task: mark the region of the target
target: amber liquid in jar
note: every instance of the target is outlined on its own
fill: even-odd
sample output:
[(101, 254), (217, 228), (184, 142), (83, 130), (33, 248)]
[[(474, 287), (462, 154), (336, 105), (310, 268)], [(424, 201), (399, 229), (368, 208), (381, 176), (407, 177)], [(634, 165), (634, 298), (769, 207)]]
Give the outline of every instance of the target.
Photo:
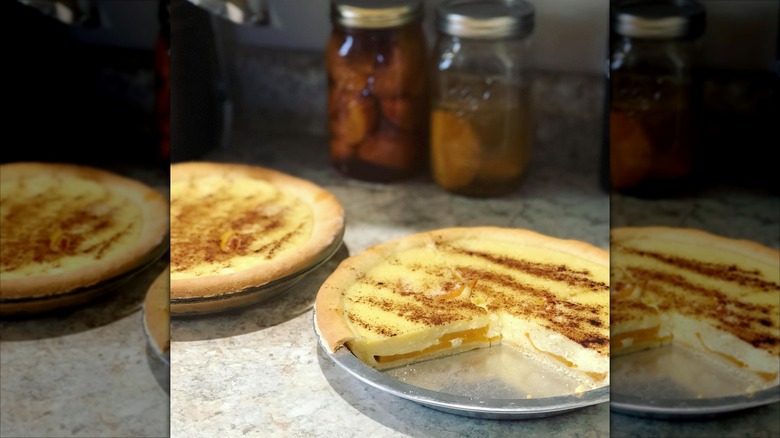
[(690, 86), (678, 78), (613, 72), (611, 80), (612, 98), (610, 110), (610, 160), (612, 185), (616, 190), (644, 196), (656, 196), (675, 191), (691, 173), (694, 159), (693, 139), (693, 111), (691, 105)]
[(610, 102), (609, 113), (610, 186), (612, 190), (632, 196), (655, 198), (679, 195), (693, 188), (695, 174), (696, 142), (694, 79), (693, 71), (697, 41), (705, 28), (705, 9), (699, 2), (658, 2), (650, 0), (638, 0), (615, 5), (611, 10)]
[(345, 175), (366, 181), (387, 182), (416, 176), (427, 165), (428, 123), (426, 57), (426, 46), (422, 29), (417, 22), (387, 29), (358, 29), (335, 26), (328, 43), (327, 51), (328, 95), (328, 110), (330, 141), (330, 157), (334, 166)]
[(455, 73), (441, 72), (437, 79), (434, 92), (436, 102), (431, 115), (431, 167), (435, 181), (444, 189), (468, 196), (490, 196), (508, 193), (515, 188), (527, 165), (532, 138), (532, 123), (527, 89), (517, 84), (512, 84), (502, 77), (495, 78)]

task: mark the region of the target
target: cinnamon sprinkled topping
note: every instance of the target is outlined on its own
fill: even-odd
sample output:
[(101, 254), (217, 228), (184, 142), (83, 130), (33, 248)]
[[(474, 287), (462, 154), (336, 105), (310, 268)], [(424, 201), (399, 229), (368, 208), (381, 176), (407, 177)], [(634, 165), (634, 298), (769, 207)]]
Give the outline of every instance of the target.
[[(78, 256), (87, 256), (94, 259), (101, 259), (125, 237), (137, 231), (139, 223), (121, 223), (116, 215), (126, 207), (108, 192), (103, 191), (88, 198), (84, 195), (73, 199), (64, 199), (55, 189), (38, 192), (35, 196), (20, 199), (10, 196), (1, 200), (5, 213), (0, 231), (0, 272), (12, 272), (34, 263), (41, 264), (59, 265), (63, 259)], [(23, 191), (24, 180), (19, 185)]]
[(212, 271), (231, 266), (235, 257), (249, 256), (271, 260), (282, 250), (307, 239), (311, 229), (310, 212), (307, 207), (291, 196), (277, 190), (270, 199), (266, 194), (249, 193), (237, 199), (229, 190), (230, 182), (222, 182), (226, 187), (201, 197), (193, 195), (197, 192), (196, 181), (189, 181), (185, 190), (190, 196), (171, 197), (171, 272), (183, 272), (205, 264), (213, 264)]
[(649, 251), (644, 251), (632, 248), (620, 247), (619, 249), (624, 252), (654, 259), (662, 262), (685, 270), (721, 280), (736, 283), (743, 286), (759, 289), (765, 291), (777, 291), (780, 287), (780, 285), (765, 280), (761, 278), (761, 274), (756, 270), (746, 270), (733, 264), (729, 265), (697, 261), (676, 256), (661, 254)]
[(577, 271), (564, 265), (556, 265), (532, 262), (525, 260), (514, 259), (504, 256), (498, 256), (484, 252), (480, 252), (456, 248), (452, 248), (453, 253), (460, 253), (486, 260), (497, 265), (500, 265), (510, 269), (521, 271), (540, 278), (566, 283), (568, 286), (582, 288), (594, 291), (604, 290), (608, 290), (609, 286), (602, 282), (596, 282), (590, 278), (590, 273), (586, 270)]
[[(631, 266), (624, 269), (635, 278), (645, 282), (643, 293), (651, 293), (657, 298), (659, 310), (673, 310), (679, 313), (709, 320), (716, 328), (730, 333), (757, 348), (761, 348), (775, 355), (780, 354), (780, 329), (777, 318), (777, 303), (760, 304), (732, 298), (725, 292), (700, 285), (683, 275)], [(754, 277), (755, 273), (737, 268), (718, 273), (714, 269), (715, 264), (684, 262), (675, 259), (674, 265), (723, 280), (735, 282), (744, 287), (764, 292), (780, 292), (780, 286)], [(617, 321), (617, 315), (621, 315), (620, 320), (631, 319), (626, 309), (640, 304), (630, 301), (621, 301), (614, 305), (621, 306), (621, 312), (613, 312), (613, 322)], [(686, 292), (684, 298), (679, 295), (681, 290)], [(677, 258), (669, 257), (669, 261)]]
[[(431, 326), (439, 326), (481, 315), (498, 311), (527, 318), (580, 344), (606, 355), (609, 350), (608, 306), (584, 303), (576, 297), (591, 294), (609, 294), (608, 284), (592, 280), (590, 272), (561, 265), (546, 264), (480, 251), (467, 250), (450, 244), (438, 244), (437, 251), (444, 254), (448, 266), (431, 263), (403, 264), (399, 258), (387, 260), (388, 265), (399, 266), (415, 274), (424, 273), (422, 277), (416, 274), (414, 284), (405, 281), (402, 274), (396, 282), (390, 282), (367, 275), (360, 275), (354, 290), (368, 289), (378, 293), (370, 295), (353, 294), (349, 299), (352, 305), (365, 305), (394, 315), (404, 321)], [(347, 315), (353, 323), (382, 336), (397, 336), (397, 329), (382, 323), (358, 318), (353, 312)], [(446, 297), (467, 284), (475, 284), (469, 295), (481, 297), (478, 306), (470, 298), (459, 296), (449, 299), (441, 299), (429, 291), (441, 291)], [(557, 288), (566, 290), (565, 295), (523, 279), (527, 275), (561, 284)], [(562, 296), (574, 297), (567, 299)]]

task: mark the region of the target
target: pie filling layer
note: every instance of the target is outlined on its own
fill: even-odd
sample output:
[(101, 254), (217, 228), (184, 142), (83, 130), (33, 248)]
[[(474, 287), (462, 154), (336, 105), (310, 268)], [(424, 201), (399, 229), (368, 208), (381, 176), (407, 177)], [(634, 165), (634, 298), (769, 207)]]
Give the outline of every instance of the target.
[(635, 330), (612, 335), (611, 342), (619, 348), (623, 348), (644, 349), (669, 343), (673, 340), (673, 335), (667, 335), (663, 336), (659, 335), (661, 326), (655, 326), (648, 328)]
[(378, 355), (372, 356), (377, 363), (391, 365), (402, 361), (417, 360), (428, 357), (437, 352), (448, 349), (461, 347), (465, 349), (471, 346), (476, 347), (498, 343), (500, 340), (500, 336), (488, 337), (489, 326), (479, 328), (449, 333), (442, 336), (432, 345), (422, 350), (407, 353), (391, 355)]
[[(708, 347), (703, 339), (701, 332), (696, 332), (694, 336), (699, 340), (701, 349), (708, 352), (716, 355), (736, 366), (740, 368), (749, 368), (749, 365), (741, 360), (730, 354)], [(755, 374), (764, 380), (770, 382), (778, 378), (778, 372), (772, 372), (754, 371)]]
[[(484, 326), (470, 329), (449, 332), (437, 337), (431, 345), (414, 351), (392, 354), (372, 354), (370, 347), (356, 343), (347, 342), (347, 346), (360, 358), (366, 362), (379, 368), (389, 368), (464, 351), (498, 345), (505, 342), (526, 355), (549, 365), (557, 369), (564, 369), (576, 375), (584, 375), (597, 383), (605, 381), (608, 376), (608, 371), (602, 368), (588, 369), (581, 369), (571, 356), (566, 353), (566, 347), (559, 345), (551, 346), (549, 351), (536, 345), (531, 334), (527, 332), (523, 333), (521, 342), (513, 342), (508, 336), (505, 340), (499, 327)], [(554, 338), (551, 334), (537, 335), (537, 342)], [(427, 337), (421, 334), (421, 338)]]
[(711, 247), (705, 242), (677, 241), (675, 237), (632, 239), (618, 231), (618, 239), (614, 239), (612, 260), (613, 280), (612, 302), (613, 354), (617, 356), (673, 342), (683, 344), (704, 354), (707, 358), (738, 369), (747, 370), (769, 385), (777, 384), (780, 367), (780, 270), (770, 250), (756, 249), (763, 257), (753, 256), (747, 249), (736, 252), (723, 247), (725, 239), (715, 237)]

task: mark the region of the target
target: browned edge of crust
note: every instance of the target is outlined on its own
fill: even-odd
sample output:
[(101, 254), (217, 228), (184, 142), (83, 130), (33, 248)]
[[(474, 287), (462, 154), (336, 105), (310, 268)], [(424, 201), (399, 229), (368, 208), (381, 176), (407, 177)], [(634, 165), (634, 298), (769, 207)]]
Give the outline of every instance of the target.
[(711, 246), (714, 249), (726, 250), (738, 254), (758, 259), (769, 264), (780, 265), (780, 252), (754, 241), (743, 239), (735, 239), (719, 235), (698, 229), (657, 226), (647, 226), (645, 227), (619, 227), (611, 229), (611, 242), (617, 243), (622, 242), (628, 242), (632, 240), (644, 240), (650, 238), (661, 238), (684, 243), (691, 243)]
[(175, 299), (185, 298), (207, 297), (240, 291), (250, 287), (259, 286), (294, 273), (306, 267), (334, 242), (344, 226), (344, 209), (341, 203), (332, 193), (310, 181), (278, 171), (260, 166), (229, 163), (201, 162), (184, 162), (171, 165), (171, 184), (179, 180), (195, 176), (220, 175), (230, 175), (246, 177), (266, 181), (310, 205), (314, 221), (311, 238), (305, 245), (287, 256), (270, 262), (265, 262), (253, 269), (247, 269), (234, 273), (207, 277), (171, 278), (171, 297)]
[(123, 196), (138, 206), (143, 215), (143, 227), (135, 245), (126, 249), (113, 257), (92, 262), (87, 266), (70, 271), (57, 274), (25, 279), (0, 280), (0, 294), (4, 298), (24, 298), (59, 294), (68, 292), (81, 287), (87, 287), (122, 274), (139, 265), (162, 242), (168, 232), (168, 203), (161, 193), (139, 181), (101, 169), (82, 165), (62, 163), (19, 162), (0, 165), (0, 180), (9, 181), (21, 176), (41, 174), (58, 174), (97, 182), (108, 188), (113, 192)]
[(609, 252), (583, 241), (560, 239), (523, 229), (483, 226), (479, 227), (452, 227), (413, 234), (376, 245), (344, 260), (323, 284), (318, 292), (315, 302), (315, 328), (328, 350), (332, 353), (354, 337), (345, 321), (341, 300), (342, 293), (346, 285), (352, 284), (365, 270), (400, 251), (434, 242), (444, 242), (450, 240), (472, 239), (487, 236), (505, 241), (519, 241), (581, 257), (605, 266), (609, 265)]
[(169, 349), (170, 337), (169, 289), (170, 275), (170, 266), (167, 266), (155, 279), (150, 286), (145, 296), (144, 303), (144, 319), (143, 323), (148, 334), (155, 345), (154, 346), (158, 353), (163, 354), (167, 353)]

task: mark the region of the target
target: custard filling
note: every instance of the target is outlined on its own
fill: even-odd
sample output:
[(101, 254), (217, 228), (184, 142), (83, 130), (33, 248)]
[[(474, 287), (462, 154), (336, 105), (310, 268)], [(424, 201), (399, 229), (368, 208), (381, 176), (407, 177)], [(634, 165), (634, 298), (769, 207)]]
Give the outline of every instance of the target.
[[(564, 357), (560, 355), (547, 351), (542, 350), (536, 346), (533, 342), (529, 333), (524, 333), (530, 344), (535, 350), (548, 356), (552, 358), (557, 361), (562, 363), (569, 368), (576, 369), (578, 368), (576, 364), (570, 361)], [(588, 372), (584, 371), (585, 374), (597, 381), (602, 381), (607, 377), (607, 373)]]
[[(696, 337), (699, 341), (703, 349), (709, 352), (717, 355), (723, 358), (736, 366), (740, 368), (747, 368), (749, 365), (733, 356), (710, 348), (706, 345), (700, 333), (696, 332)], [(778, 373), (773, 373), (757, 371), (754, 371), (754, 373), (763, 379), (767, 381), (771, 381), (775, 379), (778, 375)]]
[(625, 345), (624, 341), (631, 339), (633, 344), (662, 343), (664, 343), (672, 340), (672, 335), (664, 336), (659, 336), (660, 325), (648, 328), (636, 330), (618, 334), (612, 335), (612, 341), (617, 345)]
[(422, 350), (406, 353), (390, 355), (374, 355), (375, 362), (384, 364), (403, 360), (420, 358), (442, 350), (452, 348), (454, 341), (459, 340), (459, 346), (478, 343), (494, 343), (500, 341), (500, 336), (490, 337), (488, 335), (489, 326), (484, 327), (455, 332), (446, 334), (439, 338), (436, 343)]
[(549, 356), (565, 365), (570, 368), (576, 368), (575, 364), (564, 357), (550, 352), (544, 351), (538, 348), (533, 342), (531, 338), (529, 333), (525, 333), (526, 337), (533, 348), (538, 351)]

